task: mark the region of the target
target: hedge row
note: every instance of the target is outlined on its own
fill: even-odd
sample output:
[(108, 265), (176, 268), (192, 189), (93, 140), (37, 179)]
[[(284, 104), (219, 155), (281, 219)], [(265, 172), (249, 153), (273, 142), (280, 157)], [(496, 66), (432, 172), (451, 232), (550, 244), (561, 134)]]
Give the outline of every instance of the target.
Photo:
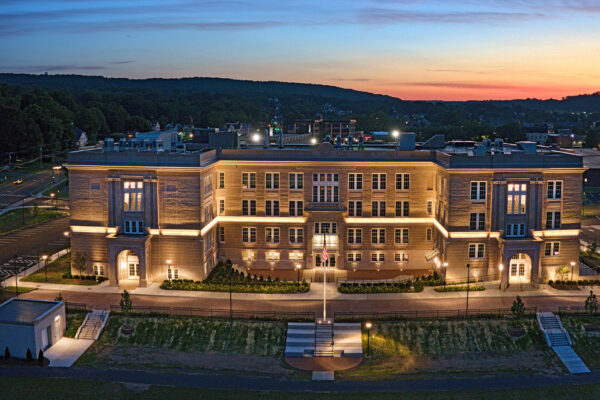
[[(231, 286), (231, 291), (238, 293), (297, 293), (298, 291), (302, 293), (308, 292), (309, 288), (309, 284), (303, 280), (298, 286), (298, 282), (234, 282)], [(216, 283), (196, 281), (187, 280), (166, 280), (161, 284), (160, 288), (166, 290), (210, 291), (215, 292), (230, 292), (230, 287), (229, 283)]]

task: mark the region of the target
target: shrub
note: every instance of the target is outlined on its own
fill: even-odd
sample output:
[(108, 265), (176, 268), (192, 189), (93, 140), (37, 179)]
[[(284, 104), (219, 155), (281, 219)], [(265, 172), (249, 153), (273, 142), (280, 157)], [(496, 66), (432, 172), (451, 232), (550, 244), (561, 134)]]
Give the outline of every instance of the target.
[(32, 361), (33, 359), (32, 354), (30, 349), (28, 347), (26, 354), (26, 360), (28, 361)]
[(590, 295), (586, 298), (585, 305), (585, 309), (593, 315), (597, 312), (598, 306), (598, 301), (596, 295), (592, 292), (594, 291), (590, 290)]
[(520, 297), (521, 296), (517, 296), (512, 305), (511, 310), (512, 314), (517, 318), (521, 318), (525, 313), (525, 306)]
[(38, 363), (41, 365), (43, 365), (44, 361), (44, 358), (43, 351), (40, 349), (38, 353)]
[(10, 359), (11, 357), (10, 351), (9, 350), (7, 346), (6, 345), (4, 355), (4, 359)]

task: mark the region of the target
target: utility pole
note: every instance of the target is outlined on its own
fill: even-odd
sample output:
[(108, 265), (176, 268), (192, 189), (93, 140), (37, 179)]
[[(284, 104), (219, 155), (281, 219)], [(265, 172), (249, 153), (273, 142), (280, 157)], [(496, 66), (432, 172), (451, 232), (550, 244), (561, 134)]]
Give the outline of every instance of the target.
[(15, 254), (13, 258), (13, 262), (15, 273), (15, 279), (16, 295), (17, 299), (19, 297), (18, 282), (18, 274), (17, 259), (17, 255)]
[(43, 146), (41, 144), (40, 149), (40, 169), (42, 169), (43, 160), (43, 156), (42, 151)]
[(468, 320), (468, 316), (469, 298), (470, 280), (470, 264), (467, 264), (467, 275), (468, 273), (467, 280), (467, 288), (466, 307), (466, 317)]

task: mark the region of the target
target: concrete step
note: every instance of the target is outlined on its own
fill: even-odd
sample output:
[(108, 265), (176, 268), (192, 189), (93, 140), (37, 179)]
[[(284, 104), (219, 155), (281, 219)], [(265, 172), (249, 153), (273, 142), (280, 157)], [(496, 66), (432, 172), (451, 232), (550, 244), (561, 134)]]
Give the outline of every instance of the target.
[(553, 347), (553, 349), (571, 374), (589, 373), (591, 371), (589, 369), (571, 347), (567, 345), (568, 346), (557, 346)]

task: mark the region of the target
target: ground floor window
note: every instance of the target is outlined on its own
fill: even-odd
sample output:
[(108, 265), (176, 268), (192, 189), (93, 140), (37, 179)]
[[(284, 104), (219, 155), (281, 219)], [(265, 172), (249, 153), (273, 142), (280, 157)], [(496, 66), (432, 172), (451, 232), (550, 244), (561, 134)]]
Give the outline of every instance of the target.
[(129, 265), (129, 277), (131, 278), (135, 277), (139, 277), (139, 264), (130, 262)]
[(372, 253), (371, 256), (371, 261), (374, 262), (384, 262), (385, 260), (385, 254), (383, 253)]
[(96, 264), (94, 265), (93, 266), (93, 271), (95, 276), (105, 276), (105, 268), (103, 264)]
[(347, 256), (347, 260), (350, 262), (360, 262), (362, 261), (362, 257), (361, 253), (348, 253)]
[(546, 242), (545, 245), (545, 256), (558, 256), (560, 253), (560, 242)]
[[(330, 267), (334, 267), (336, 266), (336, 262), (335, 255), (329, 255), (328, 262), (328, 266)], [(317, 254), (315, 257), (315, 266), (319, 267), (322, 266), (322, 256), (321, 254)]]
[(395, 253), (394, 258), (395, 262), (408, 262), (408, 254), (405, 252), (401, 252), (399, 253)]

